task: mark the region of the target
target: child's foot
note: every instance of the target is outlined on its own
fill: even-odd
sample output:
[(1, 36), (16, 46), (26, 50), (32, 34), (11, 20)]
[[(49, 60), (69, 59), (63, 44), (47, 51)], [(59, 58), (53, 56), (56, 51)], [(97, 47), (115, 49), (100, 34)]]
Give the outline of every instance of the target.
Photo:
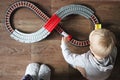
[(40, 66), (40, 69), (38, 75), (38, 80), (50, 80), (51, 71), (49, 67), (47, 65), (43, 64)]
[(40, 66), (38, 63), (31, 63), (27, 66), (26, 70), (25, 75), (29, 75), (34, 79), (32, 80), (37, 80), (38, 78), (38, 73)]

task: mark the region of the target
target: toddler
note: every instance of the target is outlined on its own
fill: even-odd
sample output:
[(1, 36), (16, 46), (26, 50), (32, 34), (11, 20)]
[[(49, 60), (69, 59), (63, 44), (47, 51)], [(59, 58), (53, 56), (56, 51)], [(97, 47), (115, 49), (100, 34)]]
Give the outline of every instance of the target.
[(94, 30), (90, 33), (89, 37), (90, 45), (90, 50), (87, 52), (83, 54), (76, 54), (71, 52), (68, 47), (66, 43), (66, 41), (67, 41), (65, 37), (62, 38), (61, 43), (61, 47), (63, 56), (67, 63), (68, 63), (75, 68), (81, 72), (81, 73), (86, 79), (91, 80), (104, 80), (108, 78), (109, 77), (114, 66), (117, 54), (117, 49), (115, 45), (115, 37), (113, 33), (106, 29), (97, 29), (99, 30)]

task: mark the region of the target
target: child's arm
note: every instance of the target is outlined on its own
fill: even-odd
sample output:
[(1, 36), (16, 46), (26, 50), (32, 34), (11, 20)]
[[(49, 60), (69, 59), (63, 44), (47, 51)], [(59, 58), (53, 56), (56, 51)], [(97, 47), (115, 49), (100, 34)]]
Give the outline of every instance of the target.
[(84, 65), (84, 61), (85, 57), (84, 59), (85, 55), (81, 55), (72, 53), (71, 52), (68, 47), (66, 43), (66, 39), (67, 38), (63, 37), (61, 43), (61, 47), (63, 56), (67, 63), (68, 63), (74, 67), (75, 69), (77, 65), (78, 66), (84, 67), (85, 63)]
[(66, 43), (66, 38), (63, 37), (61, 43), (61, 47), (63, 56), (67, 63), (68, 63), (72, 66), (79, 71), (80, 71), (84, 78), (85, 77), (86, 79), (85, 63), (86, 65), (85, 59), (86, 61), (86, 53), (81, 55), (72, 53), (71, 52), (68, 47)]

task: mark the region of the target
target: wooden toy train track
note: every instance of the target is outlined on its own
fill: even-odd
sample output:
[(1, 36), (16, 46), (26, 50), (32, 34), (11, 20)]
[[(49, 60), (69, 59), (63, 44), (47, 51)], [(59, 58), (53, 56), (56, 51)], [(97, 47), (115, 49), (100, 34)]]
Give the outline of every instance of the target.
[[(67, 16), (73, 14), (75, 14), (83, 16), (88, 19), (93, 23), (93, 30), (95, 26), (95, 24), (98, 24), (99, 22), (96, 16), (95, 16), (93, 11), (89, 8), (85, 6), (81, 5), (73, 5), (75, 4), (71, 5), (65, 6), (61, 8), (53, 14), (51, 18), (50, 18), (46, 15), (39, 9), (33, 4), (31, 2), (25, 1), (19, 1), (14, 3), (8, 8), (8, 9), (5, 16), (5, 24), (7, 29), (10, 33), (10, 36), (14, 39), (21, 42), (28, 43), (32, 43), (40, 41), (47, 37), (54, 29), (59, 33), (64, 36), (67, 37), (68, 37), (69, 42), (76, 46), (85, 46), (89, 45), (89, 40), (79, 40), (79, 41), (75, 39), (70, 35), (67, 33), (58, 25), (61, 20)], [(11, 16), (13, 12), (17, 9), (21, 8), (23, 7), (27, 8), (31, 10), (37, 15), (45, 22), (46, 22), (44, 26), (42, 28), (35, 32), (31, 33), (27, 34), (29, 33), (24, 33), (16, 29), (15, 30), (11, 24)]]

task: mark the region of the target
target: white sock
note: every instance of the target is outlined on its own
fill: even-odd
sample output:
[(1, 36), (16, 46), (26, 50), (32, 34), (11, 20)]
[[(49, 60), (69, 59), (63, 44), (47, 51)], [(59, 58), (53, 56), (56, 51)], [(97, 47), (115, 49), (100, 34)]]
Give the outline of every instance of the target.
[(28, 74), (32, 76), (33, 80), (37, 80), (38, 78), (38, 74), (40, 66), (38, 63), (31, 63), (27, 66), (25, 74), (26, 76)]
[(44, 64), (43, 63), (40, 67), (38, 75), (38, 80), (50, 80), (51, 72), (50, 68), (46, 65)]

